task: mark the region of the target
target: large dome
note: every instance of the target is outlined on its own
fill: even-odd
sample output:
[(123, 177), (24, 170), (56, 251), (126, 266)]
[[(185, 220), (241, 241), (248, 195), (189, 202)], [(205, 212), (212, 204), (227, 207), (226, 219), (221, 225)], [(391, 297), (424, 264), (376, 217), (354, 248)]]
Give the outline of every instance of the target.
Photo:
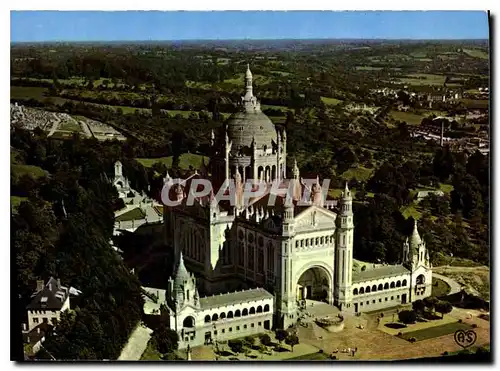
[(229, 139), (232, 143), (232, 150), (238, 150), (244, 147), (251, 147), (251, 146), (254, 137), (256, 146), (260, 148), (263, 146), (270, 148), (272, 142), (277, 142), (277, 133), (274, 125), (270, 119), (263, 113), (259, 110), (245, 110), (231, 115), (227, 122), (227, 131)]

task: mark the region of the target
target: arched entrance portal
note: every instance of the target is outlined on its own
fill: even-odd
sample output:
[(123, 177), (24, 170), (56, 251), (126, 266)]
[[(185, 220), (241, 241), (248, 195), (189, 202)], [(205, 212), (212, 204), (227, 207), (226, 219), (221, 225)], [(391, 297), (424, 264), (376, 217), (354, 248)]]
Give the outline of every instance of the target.
[(329, 302), (332, 290), (328, 274), (324, 268), (318, 267), (311, 267), (300, 276), (297, 283), (297, 299), (299, 300), (308, 299)]

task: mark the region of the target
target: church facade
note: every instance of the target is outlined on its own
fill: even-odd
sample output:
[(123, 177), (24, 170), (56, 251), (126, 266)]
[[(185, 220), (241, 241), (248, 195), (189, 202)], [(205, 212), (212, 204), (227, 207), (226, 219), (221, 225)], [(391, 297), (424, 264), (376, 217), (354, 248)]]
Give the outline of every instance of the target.
[[(200, 345), (229, 320), (227, 314), (230, 309), (233, 322), (235, 311), (254, 308), (254, 315), (261, 306), (262, 329), (276, 327), (286, 328), (297, 322), (300, 301), (304, 299), (321, 300), (337, 307), (346, 314), (381, 309), (410, 302), (430, 295), (432, 274), (428, 253), (415, 225), (413, 233), (402, 248), (402, 260), (400, 265), (376, 265), (367, 263), (357, 270), (353, 256), (354, 220), (351, 191), (346, 186), (339, 200), (327, 200), (318, 178), (311, 187), (304, 183), (296, 162), (292, 166), (291, 176), (287, 178), (286, 132), (277, 129), (267, 116), (261, 112), (259, 103), (253, 94), (251, 71), (248, 67), (245, 78), (245, 94), (242, 98), (239, 112), (230, 117), (218, 133), (212, 135), (212, 153), (210, 163), (171, 189), (170, 197), (179, 201), (179, 206), (164, 207), (165, 243), (175, 249), (176, 268), (163, 301), (171, 319), (171, 327), (180, 333), (181, 347)], [(190, 186), (196, 178), (210, 179), (213, 184), (221, 186), (226, 179), (234, 179), (236, 190), (236, 205), (219, 200), (213, 195), (195, 198), (194, 205), (188, 205), (186, 200), (192, 191)], [(246, 182), (251, 179), (257, 179), (267, 183), (274, 182), (289, 190), (287, 197), (277, 193), (270, 186), (264, 195), (242, 203), (240, 196)], [(233, 338), (247, 335), (232, 331)], [(195, 319), (187, 324), (183, 321), (188, 317)], [(234, 302), (241, 307), (228, 309)], [(172, 181), (167, 173), (165, 185)]]

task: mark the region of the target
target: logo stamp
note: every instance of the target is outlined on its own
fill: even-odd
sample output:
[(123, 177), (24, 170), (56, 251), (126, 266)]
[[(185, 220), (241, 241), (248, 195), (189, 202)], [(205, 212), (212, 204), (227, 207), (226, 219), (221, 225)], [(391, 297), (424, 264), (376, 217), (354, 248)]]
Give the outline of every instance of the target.
[(457, 344), (465, 349), (471, 346), (476, 342), (477, 338), (477, 337), (476, 333), (472, 330), (465, 331), (463, 330), (457, 330), (455, 333), (454, 337), (455, 341)]

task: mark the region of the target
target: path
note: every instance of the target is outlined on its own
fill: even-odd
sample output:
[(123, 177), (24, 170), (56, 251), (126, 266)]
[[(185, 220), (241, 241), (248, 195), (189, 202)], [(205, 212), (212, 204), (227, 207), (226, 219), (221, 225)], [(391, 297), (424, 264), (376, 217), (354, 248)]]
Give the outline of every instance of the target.
[(144, 352), (151, 337), (152, 330), (139, 324), (135, 330), (132, 333), (127, 343), (123, 349), (120, 356), (118, 360), (128, 361), (139, 360)]
[(441, 275), (437, 273), (433, 272), (433, 274), (432, 272), (433, 278), (437, 278), (442, 280), (447, 283), (450, 287), (450, 291), (447, 295), (452, 295), (461, 291), (462, 287), (459, 283), (452, 279), (448, 277)]
[(81, 127), (87, 136), (87, 137), (92, 138), (93, 136), (93, 135), (90, 129), (88, 124), (86, 122), (82, 121), (79, 122)]
[(50, 131), (48, 135), (48, 137), (52, 136), (54, 133), (58, 128), (61, 121), (55, 113), (53, 113), (55, 120)]

